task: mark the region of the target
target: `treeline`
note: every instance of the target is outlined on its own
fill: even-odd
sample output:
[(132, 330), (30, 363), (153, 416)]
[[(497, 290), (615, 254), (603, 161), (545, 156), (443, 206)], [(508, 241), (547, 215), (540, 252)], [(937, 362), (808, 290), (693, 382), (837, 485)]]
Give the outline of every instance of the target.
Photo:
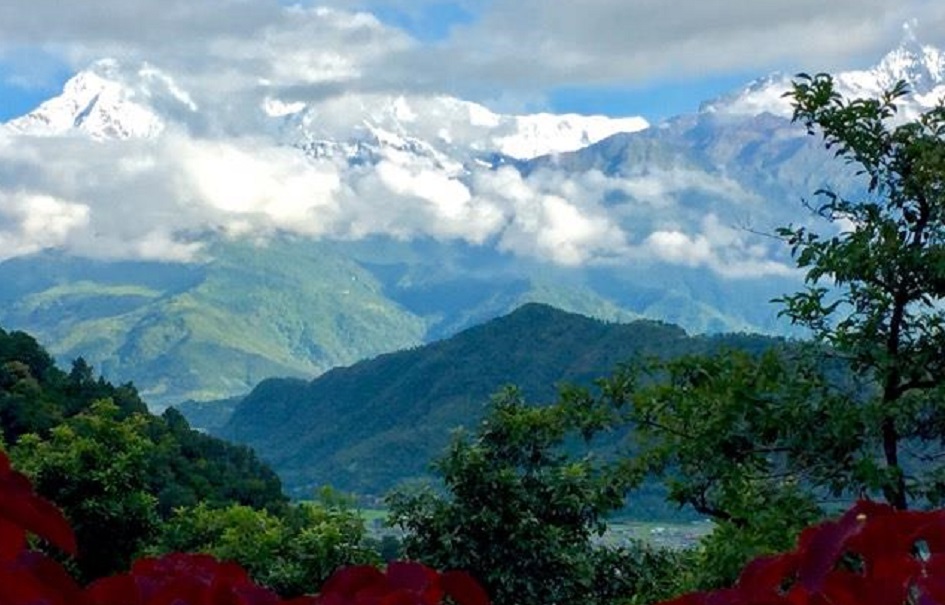
[[(0, 331), (0, 426), (3, 444), (16, 467), (30, 477), (38, 493), (61, 507), (75, 530), (79, 555), (68, 563), (83, 582), (125, 570), (134, 556), (176, 551), (206, 552), (239, 561), (264, 582), (288, 595), (311, 591), (340, 564), (377, 561), (379, 556), (367, 546), (363, 521), (345, 499), (333, 496), (305, 505), (290, 505), (277, 476), (246, 446), (233, 445), (191, 429), (182, 414), (170, 408), (160, 416), (151, 415), (132, 384), (116, 386), (97, 376), (83, 359), (76, 360), (68, 373), (57, 367), (49, 354), (28, 333)], [(301, 565), (305, 559), (319, 561), (318, 565)]]

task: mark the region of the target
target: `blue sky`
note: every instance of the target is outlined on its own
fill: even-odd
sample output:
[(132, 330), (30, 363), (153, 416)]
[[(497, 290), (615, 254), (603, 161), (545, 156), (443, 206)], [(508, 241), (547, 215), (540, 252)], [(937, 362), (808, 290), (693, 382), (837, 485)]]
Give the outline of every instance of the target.
[[(399, 91), (443, 92), (482, 102), (496, 110), (598, 113), (614, 116), (642, 115), (652, 121), (698, 108), (699, 103), (774, 70), (829, 70), (867, 67), (901, 38), (901, 24), (915, 18), (918, 36), (934, 44), (943, 44), (945, 10), (926, 0), (837, 0), (827, 4), (810, 0), (726, 1), (589, 0), (567, 3), (556, 0), (326, 0), (345, 15), (359, 10), (373, 15), (384, 28), (376, 37), (380, 52), (367, 58), (359, 86), (385, 87)], [(115, 56), (183, 70), (200, 67), (201, 54), (218, 38), (237, 37), (261, 23), (273, 30), (292, 27), (292, 4), (270, 0), (207, 0), (198, 9), (181, 0), (114, 0), (64, 4), (51, 0), (0, 6), (0, 121), (22, 114), (59, 91), (67, 78), (97, 57)], [(311, 45), (338, 44), (338, 54), (346, 57), (348, 40), (341, 37), (327, 41), (311, 35)]]

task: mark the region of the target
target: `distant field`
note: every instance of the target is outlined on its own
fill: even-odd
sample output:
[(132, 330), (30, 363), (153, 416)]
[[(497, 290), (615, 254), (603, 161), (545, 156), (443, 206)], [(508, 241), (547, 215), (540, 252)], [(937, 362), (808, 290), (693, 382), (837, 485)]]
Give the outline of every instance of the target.
[(700, 538), (706, 535), (712, 531), (713, 525), (706, 521), (686, 522), (688, 523), (660, 522), (615, 521), (608, 524), (608, 530), (602, 538), (603, 543), (615, 545), (620, 545), (639, 540), (659, 547), (675, 549), (684, 549), (696, 546)]
[[(622, 519), (608, 523), (609, 529), (601, 539), (603, 543), (617, 546), (627, 544), (633, 541), (642, 541), (658, 547), (677, 549), (689, 548), (695, 546), (701, 538), (711, 532), (713, 526), (709, 521), (681, 522), (635, 521)], [(386, 533), (392, 530), (383, 526), (389, 512), (385, 509), (365, 508), (358, 511), (371, 533)]]
[(385, 523), (388, 513), (387, 509), (362, 508), (357, 511), (364, 520), (368, 533), (376, 537), (385, 534), (398, 534), (399, 530), (387, 527)]

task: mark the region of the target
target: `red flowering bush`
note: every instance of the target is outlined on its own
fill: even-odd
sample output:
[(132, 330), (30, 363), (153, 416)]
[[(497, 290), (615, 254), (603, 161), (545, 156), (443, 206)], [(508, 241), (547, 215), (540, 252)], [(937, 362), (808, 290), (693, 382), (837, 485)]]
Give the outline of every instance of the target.
[(50, 503), (37, 495), (34, 491), (30, 482), (24, 475), (12, 469), (8, 458), (4, 452), (0, 451), (0, 561), (7, 562), (16, 558), (25, 550), (27, 530), (51, 542), (68, 553), (75, 554), (76, 546), (74, 534), (60, 511)]
[(313, 602), (312, 597), (283, 601), (276, 594), (253, 583), (244, 569), (234, 563), (223, 563), (208, 555), (175, 553), (159, 558), (147, 558), (136, 561), (129, 573), (105, 578), (92, 583), (86, 591), (89, 605), (168, 605), (176, 603), (194, 605), (307, 605)]
[(661, 605), (900, 605), (916, 603), (923, 605), (945, 604), (945, 510), (926, 512), (898, 511), (887, 505), (861, 501), (839, 519), (810, 527), (801, 534), (797, 548), (791, 553), (757, 559), (746, 566), (734, 588), (710, 592), (694, 593), (666, 602)]
[(26, 550), (28, 531), (54, 544), (65, 551), (73, 554), (77, 551), (73, 533), (60, 511), (47, 501), (36, 495), (28, 479), (23, 475), (12, 469), (6, 455), (0, 450), (0, 605), (22, 605), (42, 603), (52, 605), (79, 605), (83, 603), (82, 591), (62, 567), (58, 563), (39, 553)]
[(256, 585), (240, 565), (221, 562), (208, 555), (175, 553), (158, 558), (136, 560), (130, 572), (101, 579), (82, 590), (60, 564), (42, 554), (27, 549), (27, 532), (31, 532), (73, 555), (77, 552), (74, 534), (60, 511), (50, 503), (36, 495), (28, 479), (12, 469), (5, 453), (0, 450), (0, 605), (440, 605), (447, 596), (458, 605), (488, 605), (489, 601), (481, 587), (467, 574), (460, 572), (439, 573), (418, 563), (393, 562), (384, 573), (368, 565), (341, 569), (331, 577), (318, 597), (301, 597), (284, 602), (273, 592)]
[(391, 562), (384, 573), (372, 566), (352, 566), (339, 570), (328, 579), (315, 601), (315, 605), (440, 605), (445, 595), (458, 605), (489, 605), (489, 601), (483, 589), (465, 572), (447, 572), (441, 574), (430, 568), (418, 563), (408, 562)]

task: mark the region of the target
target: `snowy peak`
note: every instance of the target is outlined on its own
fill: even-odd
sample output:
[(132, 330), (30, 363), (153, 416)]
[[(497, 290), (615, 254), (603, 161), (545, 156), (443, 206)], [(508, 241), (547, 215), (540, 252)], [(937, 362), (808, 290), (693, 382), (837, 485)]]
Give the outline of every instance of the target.
[[(134, 67), (108, 59), (99, 61), (70, 79), (59, 96), (47, 101), (28, 114), (0, 126), (8, 131), (35, 136), (78, 134), (101, 140), (157, 137), (172, 123), (187, 131), (195, 124), (212, 132), (273, 137), (278, 144), (293, 145), (320, 156), (347, 157), (354, 162), (378, 160), (380, 150), (426, 155), (439, 167), (448, 166), (452, 172), (472, 159), (496, 154), (517, 159), (575, 150), (617, 133), (644, 129), (649, 125), (642, 117), (616, 118), (567, 114), (501, 115), (475, 103), (448, 96), (402, 95), (351, 93), (314, 101), (281, 99), (264, 89), (246, 94), (239, 105), (220, 100), (225, 106), (215, 107), (215, 99), (205, 98), (206, 107), (199, 107), (171, 76), (147, 64)], [(238, 115), (232, 111), (237, 105), (246, 109)]]
[(447, 96), (351, 94), (300, 107), (269, 99), (262, 104), (267, 114), (282, 121), (276, 130), (284, 142), (298, 145), (322, 155), (351, 154), (352, 148), (362, 155), (365, 149), (372, 149), (377, 156), (378, 148), (415, 152), (431, 157), (437, 165), (455, 168), (476, 158), (495, 154), (516, 159), (528, 159), (543, 155), (577, 150), (619, 132), (634, 132), (648, 127), (647, 121), (640, 117), (622, 118), (568, 114), (563, 115), (549, 114), (511, 115), (498, 114), (479, 104)]
[(95, 63), (66, 82), (62, 94), (45, 102), (32, 112), (6, 123), (4, 127), (16, 133), (40, 136), (61, 135), (75, 132), (82, 133), (95, 139), (120, 139), (153, 137), (158, 135), (165, 129), (165, 122), (152, 107), (155, 102), (166, 103), (166, 98), (189, 111), (196, 111), (197, 107), (186, 93), (177, 86), (173, 79), (148, 64), (132, 71), (111, 58)]
[(547, 154), (575, 151), (618, 133), (636, 132), (648, 128), (648, 122), (641, 117), (613, 118), (602, 116), (587, 116), (572, 114), (559, 115), (555, 114), (536, 114), (513, 117), (511, 129), (514, 133), (496, 139), (498, 151), (504, 155), (519, 159), (528, 159)]
[[(932, 46), (922, 44), (916, 39), (912, 25), (904, 26), (905, 35), (899, 46), (885, 55), (877, 65), (869, 69), (835, 73), (835, 82), (840, 93), (847, 97), (876, 97), (900, 81), (905, 81), (911, 93), (905, 100), (906, 110), (919, 110), (931, 107), (945, 95), (945, 52)], [(758, 115), (766, 112), (787, 117), (791, 115), (791, 104), (783, 95), (791, 89), (791, 77), (784, 74), (777, 73), (755, 81), (742, 89), (703, 104), (700, 111), (725, 115)]]
[(912, 91), (919, 94), (929, 93), (939, 85), (945, 84), (945, 53), (934, 47), (920, 44), (915, 35), (912, 24), (905, 24), (904, 29), (904, 38), (899, 47), (887, 54), (871, 72), (880, 85), (887, 88), (902, 80), (906, 82)]

